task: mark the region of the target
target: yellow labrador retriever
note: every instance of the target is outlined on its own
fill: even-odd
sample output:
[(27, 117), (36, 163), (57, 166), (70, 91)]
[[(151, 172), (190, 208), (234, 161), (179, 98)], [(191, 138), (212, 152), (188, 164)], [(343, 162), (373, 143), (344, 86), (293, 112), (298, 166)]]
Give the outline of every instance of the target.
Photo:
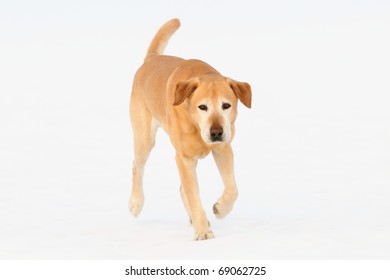
[(179, 19), (172, 19), (161, 27), (150, 44), (144, 63), (138, 70), (134, 78), (130, 104), (130, 114), (134, 137), (134, 153), (132, 191), (129, 203), (130, 211), (135, 218), (139, 215), (144, 203), (144, 199), (142, 182), (144, 166), (155, 141), (156, 130), (160, 125), (167, 132), (176, 151), (176, 161), (181, 181), (180, 193), (185, 207), (195, 230), (195, 240), (209, 239), (214, 237), (200, 200), (196, 172), (197, 161), (212, 152), (224, 184), (224, 191), (213, 207), (214, 214), (219, 218), (223, 218), (231, 211), (238, 194), (233, 167), (233, 155), (230, 143), (234, 136), (234, 122), (237, 116), (238, 99), (247, 107), (251, 108), (251, 89), (249, 84), (236, 81), (223, 76), (216, 70), (205, 62), (193, 59), (187, 60), (178, 57), (162, 55), (164, 49), (170, 37), (180, 27)]

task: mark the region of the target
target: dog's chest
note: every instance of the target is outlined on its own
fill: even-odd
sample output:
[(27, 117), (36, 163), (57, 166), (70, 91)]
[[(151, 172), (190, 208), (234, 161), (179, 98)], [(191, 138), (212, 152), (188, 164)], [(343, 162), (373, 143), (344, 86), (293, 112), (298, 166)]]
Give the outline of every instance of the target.
[(195, 134), (190, 135), (186, 134), (188, 135), (181, 135), (180, 139), (179, 141), (175, 141), (174, 145), (178, 152), (188, 157), (196, 159), (197, 158), (203, 158), (207, 156), (210, 152), (211, 151), (211, 147), (205, 143), (203, 141), (199, 135)]

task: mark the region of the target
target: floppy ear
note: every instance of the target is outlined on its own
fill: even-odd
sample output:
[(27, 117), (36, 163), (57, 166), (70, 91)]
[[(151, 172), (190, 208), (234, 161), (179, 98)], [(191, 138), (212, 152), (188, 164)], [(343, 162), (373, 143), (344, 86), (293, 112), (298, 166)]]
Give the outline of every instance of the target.
[(248, 83), (244, 82), (238, 82), (234, 80), (230, 79), (228, 79), (230, 86), (233, 91), (237, 97), (246, 107), (251, 108), (251, 104), (252, 96), (251, 86)]
[(174, 95), (174, 101), (173, 106), (175, 106), (179, 105), (184, 102), (185, 98), (190, 98), (193, 93), (197, 88), (199, 84), (198, 80), (195, 78), (191, 78), (191, 79), (177, 83)]

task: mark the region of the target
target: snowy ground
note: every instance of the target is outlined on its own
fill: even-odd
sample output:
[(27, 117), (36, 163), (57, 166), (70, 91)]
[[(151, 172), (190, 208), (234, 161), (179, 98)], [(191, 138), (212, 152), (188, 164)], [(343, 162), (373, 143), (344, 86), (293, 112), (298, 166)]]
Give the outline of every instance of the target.
[[(315, 4), (309, 1), (294, 1), (294, 6), (283, 1), (275, 1), (267, 5), (255, 1), (225, 2), (224, 12), (220, 12), (217, 2), (201, 1), (190, 10), (188, 1), (168, 1), (169, 8), (154, 1), (119, 2), (69, 1), (61, 5), (48, 2), (5, 3), (0, 12), (1, 33), (0, 48), (0, 259), (390, 259), (390, 51), (390, 4), (379, 1), (362, 1), (358, 3), (338, 1)], [(142, 62), (147, 46), (158, 27), (173, 16), (181, 18), (182, 26), (169, 43), (167, 53), (184, 57), (204, 59), (227, 76), (251, 83), (253, 91), (253, 109), (240, 108), (234, 145), (237, 177), (240, 195), (233, 212), (225, 220), (216, 220), (211, 207), (222, 191), (222, 184), (211, 157), (200, 162), (198, 173), (203, 203), (217, 238), (203, 242), (192, 241), (193, 234), (179, 196), (179, 181), (174, 162), (174, 151), (163, 131), (159, 131), (156, 146), (147, 165), (144, 182), (146, 198), (144, 210), (138, 219), (133, 219), (126, 208), (130, 191), (132, 152), (132, 136), (128, 118), (128, 103), (132, 76)]]

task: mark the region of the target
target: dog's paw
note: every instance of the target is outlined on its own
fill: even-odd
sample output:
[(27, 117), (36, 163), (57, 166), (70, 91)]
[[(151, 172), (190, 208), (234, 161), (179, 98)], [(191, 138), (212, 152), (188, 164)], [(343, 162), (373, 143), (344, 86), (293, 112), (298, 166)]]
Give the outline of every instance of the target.
[(204, 232), (198, 233), (195, 234), (195, 240), (197, 241), (211, 239), (215, 237), (212, 231), (210, 229), (208, 232)]
[(222, 219), (223, 218), (232, 210), (233, 206), (232, 202), (231, 204), (218, 202), (214, 204), (213, 208), (213, 212), (218, 219)]
[(130, 200), (129, 201), (129, 208), (130, 212), (134, 217), (138, 217), (143, 207), (144, 201), (143, 197), (137, 197), (131, 196)]

